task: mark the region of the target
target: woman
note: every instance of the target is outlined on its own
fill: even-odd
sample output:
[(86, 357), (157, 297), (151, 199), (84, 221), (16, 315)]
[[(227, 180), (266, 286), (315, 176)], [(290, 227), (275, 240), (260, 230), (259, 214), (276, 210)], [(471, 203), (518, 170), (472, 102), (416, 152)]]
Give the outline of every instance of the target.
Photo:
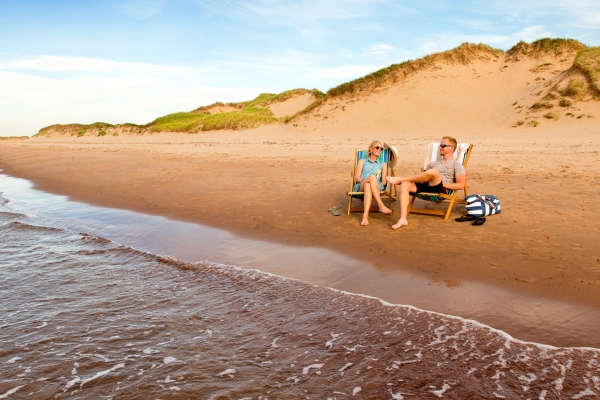
[(367, 154), (367, 158), (360, 159), (356, 167), (355, 176), (355, 182), (354, 191), (364, 192), (364, 211), (361, 226), (369, 225), (368, 216), (371, 205), (374, 198), (378, 205), (379, 211), (385, 214), (389, 214), (393, 212), (383, 204), (379, 193), (385, 188), (387, 181), (387, 163), (379, 161), (380, 154), (383, 150), (383, 144), (379, 141), (373, 141), (370, 145)]

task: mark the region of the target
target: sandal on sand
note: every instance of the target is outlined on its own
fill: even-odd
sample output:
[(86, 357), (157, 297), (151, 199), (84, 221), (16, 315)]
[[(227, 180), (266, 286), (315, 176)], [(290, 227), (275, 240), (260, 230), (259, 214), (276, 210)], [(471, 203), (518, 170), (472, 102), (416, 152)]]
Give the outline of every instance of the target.
[(333, 210), (331, 212), (333, 216), (339, 216), (341, 215), (339, 211)]
[(327, 211), (332, 212), (336, 211), (338, 209), (343, 208), (340, 206), (333, 206), (329, 208), (328, 207)]
[(478, 217), (477, 217), (470, 215), (464, 215), (458, 218), (455, 218), (455, 221), (460, 222), (473, 221), (477, 220)]
[(486, 221), (486, 218), (484, 217), (479, 217), (471, 224), (477, 226), (483, 225)]

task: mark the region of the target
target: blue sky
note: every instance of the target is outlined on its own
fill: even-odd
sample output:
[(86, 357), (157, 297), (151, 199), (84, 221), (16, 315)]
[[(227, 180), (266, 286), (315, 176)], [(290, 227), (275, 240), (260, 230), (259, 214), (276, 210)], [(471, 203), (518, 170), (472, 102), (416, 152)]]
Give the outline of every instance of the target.
[(317, 88), (323, 91), (391, 64), (456, 47), (464, 42), (483, 43), (506, 50), (521, 40), (530, 41), (544, 37), (565, 37), (577, 39), (590, 46), (600, 46), (600, 3), (596, 0), (555, 0), (511, 2), (493, 0), (485, 1), (306, 0), (300, 1), (262, 0), (149, 0), (55, 1), (0, 0), (0, 136), (35, 134), (42, 127), (56, 123), (126, 122), (145, 123), (171, 112), (190, 110), (209, 103), (248, 100), (263, 92), (279, 92), (297, 87)]

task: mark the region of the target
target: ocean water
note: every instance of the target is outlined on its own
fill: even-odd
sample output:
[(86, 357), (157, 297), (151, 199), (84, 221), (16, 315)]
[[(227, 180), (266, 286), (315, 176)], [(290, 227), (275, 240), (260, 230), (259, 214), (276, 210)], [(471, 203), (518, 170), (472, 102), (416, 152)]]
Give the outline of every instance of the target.
[[(477, 399), (494, 398), (525, 399), (592, 398), (600, 396), (600, 350), (592, 348), (561, 348), (513, 339), (509, 334), (468, 319), (422, 310), (408, 305), (393, 305), (372, 297), (335, 290), (304, 281), (183, 255), (202, 255), (202, 237), (189, 238), (184, 234), (166, 231), (131, 213), (95, 208), (90, 218), (90, 208), (32, 190), (27, 181), (0, 175), (0, 187), (11, 188), (0, 195), (0, 399), (98, 398), (151, 399), (303, 399), (363, 399)], [(153, 248), (168, 248), (168, 237), (176, 239), (177, 257), (153, 252)], [(226, 252), (236, 255), (237, 248)]]

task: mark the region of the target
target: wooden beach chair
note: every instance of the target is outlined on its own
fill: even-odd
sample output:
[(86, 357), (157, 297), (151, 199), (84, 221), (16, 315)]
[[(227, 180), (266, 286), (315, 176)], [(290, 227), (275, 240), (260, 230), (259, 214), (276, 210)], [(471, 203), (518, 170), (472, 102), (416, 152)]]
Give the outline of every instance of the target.
[[(356, 167), (360, 159), (367, 158), (367, 150), (360, 150), (356, 149), (354, 153), (354, 161), (351, 176), (350, 189), (347, 193), (348, 198), (348, 215), (352, 212), (363, 212), (365, 207), (352, 207), (353, 199), (357, 199), (362, 200), (364, 197), (364, 192), (354, 191), (355, 181), (354, 182)], [(388, 203), (388, 208), (391, 208), (391, 203), (397, 198), (396, 185), (392, 185), (387, 183), (386, 187), (380, 193), (382, 200), (387, 197)], [(391, 149), (387, 148), (380, 153), (379, 160), (386, 163), (388, 166), (387, 176), (395, 176), (394, 173), (393, 167), (390, 167), (390, 161), (393, 156)], [(374, 201), (371, 209), (369, 212), (374, 211), (377, 205)]]
[[(411, 193), (412, 198), (408, 209), (408, 213), (414, 213), (432, 215), (443, 216), (446, 221), (449, 217), (454, 203), (462, 204), (466, 204), (464, 198), (468, 195), (467, 184), (465, 181), (465, 186), (463, 190), (465, 196), (461, 197), (457, 196), (457, 190), (448, 190), (447, 194), (437, 193), (430, 193), (422, 192), (417, 194)], [(460, 162), (466, 168), (472, 151), (473, 145), (468, 143), (460, 143), (455, 150), (454, 155), (454, 159)], [(428, 148), (428, 153), (423, 166), (422, 172), (428, 167), (430, 163), (441, 159), (439, 152), (439, 143), (431, 143)], [(447, 208), (439, 210), (424, 208), (413, 208), (415, 198), (431, 202), (447, 204)]]

